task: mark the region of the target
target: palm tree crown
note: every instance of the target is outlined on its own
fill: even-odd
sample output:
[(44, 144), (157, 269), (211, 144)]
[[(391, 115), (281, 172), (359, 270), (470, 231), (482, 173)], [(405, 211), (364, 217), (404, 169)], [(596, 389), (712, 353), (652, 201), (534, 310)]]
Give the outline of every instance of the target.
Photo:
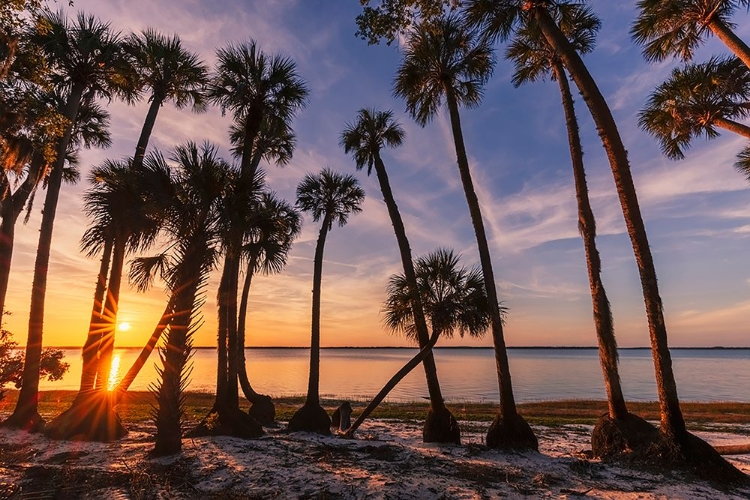
[(482, 88), (491, 75), (495, 63), (493, 51), (488, 40), (477, 37), (475, 32), (465, 29), (457, 16), (449, 16), (437, 20), (434, 24), (423, 26), (412, 32), (406, 46), (404, 58), (397, 72), (394, 82), (394, 94), (406, 101), (408, 111), (420, 125), (425, 125), (437, 112), (447, 91), (454, 93), (457, 104), (467, 107), (476, 107), (482, 99)]
[(364, 190), (360, 187), (356, 178), (350, 175), (336, 172), (328, 168), (324, 168), (319, 174), (307, 174), (299, 184), (297, 188), (297, 204), (303, 210), (311, 213), (315, 222), (323, 218), (327, 225), (326, 230), (330, 231), (336, 222), (342, 228), (347, 222), (350, 214), (362, 212), (361, 204), (365, 196)]
[(369, 176), (381, 150), (384, 146), (393, 147), (401, 146), (405, 134), (403, 128), (394, 120), (392, 111), (380, 111), (373, 108), (369, 109), (363, 108), (358, 113), (356, 121), (352, 123), (348, 123), (341, 137), (341, 144), (347, 154), (352, 154), (358, 171), (367, 165), (367, 173)]

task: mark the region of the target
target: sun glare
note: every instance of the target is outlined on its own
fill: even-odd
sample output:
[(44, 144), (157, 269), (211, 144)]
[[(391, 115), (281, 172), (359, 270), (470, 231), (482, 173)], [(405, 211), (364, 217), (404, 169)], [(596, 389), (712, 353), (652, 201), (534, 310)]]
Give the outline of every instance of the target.
[(110, 391), (114, 390), (117, 386), (119, 382), (119, 376), (121, 357), (120, 353), (115, 353), (112, 360), (107, 390)]
[(118, 330), (121, 331), (128, 331), (131, 327), (130, 323), (126, 322), (120, 322), (118, 325)]

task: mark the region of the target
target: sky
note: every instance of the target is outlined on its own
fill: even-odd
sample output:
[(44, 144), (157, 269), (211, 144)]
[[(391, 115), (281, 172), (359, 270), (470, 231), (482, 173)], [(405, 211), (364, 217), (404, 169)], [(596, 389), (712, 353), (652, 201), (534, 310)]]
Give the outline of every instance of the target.
[[(310, 89), (309, 102), (293, 122), (298, 141), (292, 162), (286, 166), (264, 165), (269, 188), (293, 202), (296, 186), (305, 174), (327, 168), (356, 175), (367, 193), (362, 212), (351, 217), (345, 228), (334, 227), (326, 242), (323, 272), (321, 329), (323, 346), (407, 346), (409, 342), (384, 328), (381, 311), (388, 276), (401, 271), (397, 245), (376, 178), (358, 171), (339, 145), (340, 133), (363, 106), (392, 111), (407, 133), (403, 146), (382, 153), (415, 257), (445, 246), (459, 252), (466, 267), (479, 264), (475, 240), (458, 172), (448, 118), (445, 109), (422, 129), (405, 112), (405, 103), (392, 96), (392, 79), (403, 54), (398, 44), (370, 46), (357, 38), (354, 20), (361, 8), (357, 0), (126, 0), (75, 0), (74, 8), (98, 16), (123, 34), (151, 27), (167, 34), (178, 33), (184, 45), (213, 67), (216, 47), (255, 40), (264, 52), (292, 57)], [(731, 166), (744, 141), (728, 132), (710, 142), (698, 138), (682, 162), (664, 158), (655, 140), (638, 128), (637, 117), (653, 88), (664, 80), (678, 61), (648, 64), (627, 34), (635, 15), (635, 1), (591, 2), (603, 22), (596, 49), (584, 59), (611, 108), (627, 149), (656, 267), (671, 346), (750, 346), (750, 270), (746, 264), (750, 238), (750, 184)], [(565, 125), (556, 82), (538, 82), (515, 89), (511, 84), (512, 67), (502, 56), (505, 47), (497, 46), (497, 65), (480, 107), (460, 111), (471, 168), (488, 234), (500, 299), (509, 310), (505, 332), (508, 346), (596, 346), (583, 246), (577, 230), (577, 213)], [(81, 182), (63, 186), (55, 224), (45, 312), (44, 343), (50, 346), (80, 346), (85, 340), (99, 261), (79, 252), (80, 238), (89, 223), (81, 208), (88, 170), (108, 158), (120, 159), (133, 154), (148, 102), (132, 106), (116, 102), (106, 103), (111, 115), (112, 148), (81, 153)], [(575, 94), (603, 270), (603, 280), (611, 302), (617, 340), (621, 347), (648, 346), (649, 338), (638, 273), (608, 163), (587, 110)], [(253, 278), (246, 337), (249, 346), (309, 346), (313, 257), (319, 226), (305, 214), (302, 233), (290, 253), (287, 267), (278, 275)], [(199, 116), (166, 103), (160, 112), (149, 147), (165, 151), (188, 140), (217, 143), (224, 158), (230, 159), (228, 134), (231, 118), (214, 109)], [(12, 315), (4, 324), (23, 346), (27, 330), (32, 274), (44, 195), (39, 194), (29, 223), (17, 228), (8, 304)], [(124, 285), (118, 317), (132, 328), (117, 333), (116, 346), (142, 346), (158, 321), (168, 295), (159, 283), (145, 295)], [(203, 312), (205, 323), (193, 338), (196, 346), (215, 345), (217, 271), (212, 275)], [(713, 38), (695, 54), (699, 61), (728, 51)], [(442, 339), (439, 345), (492, 346), (489, 334), (480, 339)], [(738, 13), (738, 35), (750, 40), (750, 24)]]

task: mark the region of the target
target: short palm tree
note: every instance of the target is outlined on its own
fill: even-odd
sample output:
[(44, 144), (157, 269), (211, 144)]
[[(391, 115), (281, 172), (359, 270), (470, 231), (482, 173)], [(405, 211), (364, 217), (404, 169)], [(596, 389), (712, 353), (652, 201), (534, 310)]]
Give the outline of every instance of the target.
[[(347, 431), (347, 435), (351, 436), (366, 418), (398, 383), (419, 363), (426, 357), (441, 336), (451, 338), (456, 330), (463, 337), (465, 333), (478, 338), (484, 335), (491, 325), (492, 309), (489, 304), (482, 274), (478, 268), (467, 269), (459, 266), (459, 258), (451, 249), (438, 249), (428, 255), (418, 258), (414, 265), (418, 293), (431, 327), (432, 333), (426, 346), (420, 346), (420, 352), (393, 376)], [(385, 325), (393, 331), (403, 333), (412, 341), (418, 342), (415, 318), (413, 286), (404, 274), (392, 275), (387, 286), (387, 297), (384, 305)]]
[(750, 68), (750, 48), (733, 31), (735, 27), (731, 20), (734, 13), (741, 8), (750, 9), (750, 1), (746, 0), (640, 0), (638, 4), (639, 14), (631, 29), (631, 34), (634, 41), (643, 47), (643, 54), (649, 61), (660, 61), (670, 57), (678, 57), (686, 61), (692, 59), (695, 49), (701, 45), (711, 33), (722, 41), (746, 66)]
[(240, 362), (238, 368), (239, 383), (245, 396), (252, 405), (248, 413), (263, 425), (271, 425), (275, 418), (275, 407), (270, 397), (256, 392), (250, 383), (246, 369), (245, 348), (247, 313), (250, 288), (255, 273), (270, 274), (280, 272), (286, 264), (288, 253), (301, 230), (301, 218), (299, 212), (287, 202), (279, 198), (274, 193), (266, 192), (261, 195), (256, 217), (243, 246), (243, 255), (247, 262), (238, 313), (238, 334), (237, 345), (240, 352), (239, 356)]
[(320, 368), (320, 340), (321, 290), (323, 259), (323, 253), (327, 234), (336, 222), (341, 228), (347, 223), (350, 214), (360, 212), (365, 193), (353, 176), (340, 174), (325, 167), (319, 174), (307, 174), (297, 187), (297, 206), (302, 210), (310, 213), (314, 221), (322, 220), (321, 226), (315, 250), (312, 298), (312, 322), (310, 370), (307, 394), (303, 407), (298, 410), (289, 421), (289, 431), (310, 431), (325, 434), (330, 434), (330, 417), (320, 405), (319, 390)]
[(34, 41), (42, 47), (51, 67), (50, 78), (53, 85), (70, 89), (62, 114), (69, 121), (58, 145), (57, 154), (49, 176), (34, 273), (23, 381), (16, 408), (11, 416), (5, 421), (6, 425), (28, 429), (39, 429), (44, 422), (37, 412), (39, 369), (43, 331), (45, 297), (53, 227), (67, 152), (78, 113), (85, 96), (95, 97), (119, 95), (125, 98), (132, 97), (130, 82), (124, 76), (123, 68), (126, 64), (118, 35), (111, 30), (108, 25), (91, 16), (80, 13), (74, 23), (70, 23), (62, 13), (45, 13), (41, 25), (46, 26), (34, 36)]
[(475, 33), (464, 29), (459, 18), (451, 16), (438, 19), (433, 23), (419, 25), (411, 35), (405, 49), (404, 59), (397, 72), (393, 92), (406, 100), (408, 113), (423, 127), (438, 111), (444, 99), (448, 108), (455, 146), (459, 171), (476, 237), (485, 284), (492, 311), (492, 333), (498, 372), (501, 405), (499, 413), (488, 434), (488, 444), (492, 447), (537, 449), (538, 443), (533, 431), (518, 413), (515, 404), (491, 258), (480, 207), (473, 184), (460, 123), (459, 106), (474, 107), (481, 101), (482, 88), (490, 76), (494, 66), (494, 54), (487, 40), (479, 39)]
[(639, 122), (642, 128), (658, 140), (665, 155), (672, 159), (681, 159), (694, 138), (704, 135), (708, 140), (719, 136), (718, 127), (738, 134), (750, 139), (750, 127), (738, 121), (748, 116), (747, 102), (750, 97), (750, 70), (737, 58), (712, 58), (705, 63), (697, 64), (691, 63), (679, 68), (675, 68), (668, 79), (653, 91), (645, 108), (641, 111)]
[(137, 144), (133, 162), (133, 168), (141, 168), (150, 138), (160, 108), (165, 102), (172, 101), (178, 110), (190, 106), (194, 112), (203, 112), (207, 109), (204, 90), (208, 82), (208, 69), (200, 60), (196, 54), (190, 52), (183, 47), (178, 35), (166, 36), (152, 29), (147, 29), (138, 34), (131, 34), (125, 41), (124, 46), (130, 57), (133, 67), (139, 78), (139, 83), (151, 92), (149, 109)]
[[(527, 25), (520, 28), (507, 49), (506, 57), (514, 63), (516, 70), (512, 79), (515, 87), (549, 77), (557, 81), (561, 94), (568, 135), (578, 210), (578, 225), (584, 245), (593, 309), (593, 314), (599, 349), (599, 354), (608, 400), (608, 414), (600, 419), (592, 435), (593, 450), (598, 457), (614, 452), (606, 446), (634, 449), (643, 444), (635, 440), (654, 436), (656, 429), (647, 422), (628, 412), (619, 377), (617, 345), (610, 306), (601, 276), (601, 262), (596, 243), (596, 224), (589, 197), (578, 125), (573, 98), (565, 69), (560, 59), (535, 26)], [(587, 8), (575, 10), (559, 22), (560, 28), (579, 54), (590, 53), (594, 48), (596, 34), (601, 24), (598, 18)], [(622, 439), (610, 439), (605, 431), (622, 436)]]
[[(481, 29), (488, 38), (505, 40), (524, 26), (534, 26), (540, 30), (546, 41), (559, 57), (586, 102), (607, 154), (639, 271), (648, 323), (661, 413), (661, 434), (665, 448), (675, 451), (688, 461), (702, 461), (705, 456), (711, 455), (729, 467), (707, 444), (687, 432), (680, 406), (672, 367), (662, 303), (659, 292), (655, 268), (632, 177), (627, 153), (608, 105), (580, 56), (558, 25), (557, 20), (585, 6), (579, 2), (568, 0), (551, 3), (544, 0), (466, 0), (466, 18), (468, 23)], [(727, 472), (728, 478), (736, 477), (735, 470)]]
[[(393, 118), (392, 112), (372, 109), (360, 109), (355, 123), (347, 125), (342, 135), (341, 143), (346, 153), (352, 154), (357, 170), (363, 169), (367, 165), (367, 174), (370, 175), (374, 166), (388, 212), (394, 229), (405, 276), (411, 285), (415, 321), (416, 335), (420, 349), (424, 349), (429, 343), (429, 334), (420, 296), (417, 292), (417, 281), (409, 243), (401, 216), (393, 194), (383, 160), (380, 153), (383, 147), (397, 147), (402, 144), (404, 135), (403, 129)], [(428, 353), (423, 363), (427, 380), (428, 391), (430, 398), (430, 410), (424, 426), (423, 437), (425, 442), (451, 442), (460, 443), (460, 430), (459, 425), (444, 403), (439, 384), (433, 355)]]

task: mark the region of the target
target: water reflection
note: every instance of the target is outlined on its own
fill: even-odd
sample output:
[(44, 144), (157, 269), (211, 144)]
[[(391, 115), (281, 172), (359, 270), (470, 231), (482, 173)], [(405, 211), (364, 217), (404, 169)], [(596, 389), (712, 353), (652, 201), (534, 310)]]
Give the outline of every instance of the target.
[[(602, 399), (606, 397), (597, 351), (593, 349), (510, 349), (509, 356), (515, 396), (518, 402), (557, 399)], [(680, 397), (684, 401), (750, 401), (750, 350), (673, 349), (673, 363)], [(367, 399), (378, 391), (382, 386), (416, 351), (409, 349), (324, 349), (321, 353), (321, 372), (320, 389), (322, 397), (341, 397), (351, 399)], [(444, 397), (450, 401), (498, 401), (498, 386), (492, 349), (437, 349), (435, 357)], [(275, 396), (303, 395), (306, 391), (308, 379), (309, 349), (248, 349), (246, 353), (248, 373), (251, 383), (256, 390)], [(652, 401), (657, 399), (652, 358), (649, 350), (620, 350), (620, 370), (626, 399), (636, 401)], [(216, 351), (212, 349), (196, 349), (192, 361), (193, 368), (189, 389), (202, 392), (214, 392), (216, 376)], [(416, 401), (427, 396), (423, 368), (417, 367), (392, 392), (389, 399), (393, 401)], [(40, 381), (41, 389), (77, 389), (77, 382), (80, 378), (80, 350), (66, 350), (66, 359), (71, 365), (71, 370), (61, 382)], [(116, 349), (110, 383), (111, 389), (119, 381), (120, 371), (128, 368), (139, 354), (138, 349)], [(159, 361), (154, 355), (131, 386), (132, 390), (146, 390), (156, 378), (154, 363)]]

